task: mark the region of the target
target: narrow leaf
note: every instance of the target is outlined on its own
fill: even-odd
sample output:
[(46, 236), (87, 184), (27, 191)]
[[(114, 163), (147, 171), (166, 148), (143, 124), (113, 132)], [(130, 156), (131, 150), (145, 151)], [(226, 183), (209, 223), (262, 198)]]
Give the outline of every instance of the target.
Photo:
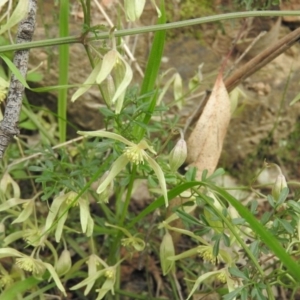
[[(10, 70), (21, 83), (23, 85), (28, 89), (30, 89), (30, 88), (27, 83), (25, 79), (20, 72), (16, 67), (12, 61), (4, 55), (1, 55), (0, 53), (0, 56), (5, 62), (9, 68)], [(21, 0), (20, 2), (22, 2)]]

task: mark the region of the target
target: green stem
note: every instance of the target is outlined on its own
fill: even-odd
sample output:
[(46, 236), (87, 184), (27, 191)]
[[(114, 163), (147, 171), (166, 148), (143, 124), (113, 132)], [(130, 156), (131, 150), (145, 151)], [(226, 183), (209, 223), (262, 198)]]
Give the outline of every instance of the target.
[[(133, 165), (129, 184), (128, 185), (126, 197), (124, 204), (122, 208), (122, 212), (119, 223), (118, 224), (119, 227), (123, 227), (125, 219), (128, 214), (128, 208), (131, 198), (133, 187), (134, 182), (136, 178), (136, 174), (137, 166)], [(120, 240), (123, 234), (121, 231), (120, 231), (115, 238), (110, 252), (109, 263), (111, 265), (116, 263), (119, 259), (119, 254), (117, 254), (117, 250), (119, 246)]]
[[(299, 16), (299, 11), (252, 11), (250, 12), (237, 12), (210, 16), (188, 20), (168, 23), (164, 24), (153, 25), (128, 29), (124, 29), (114, 32), (114, 37), (120, 37), (139, 34), (159, 31), (162, 30), (167, 30), (196, 25), (201, 24), (234, 19), (244, 18), (251, 17), (264, 17), (287, 16)], [(82, 36), (72, 36), (68, 37), (64, 37), (31, 42), (27, 43), (8, 45), (0, 47), (0, 53), (11, 51), (22, 50), (41, 47), (46, 47), (50, 46), (68, 44), (79, 43), (83, 43)], [(85, 43), (86, 42), (97, 40), (107, 39), (111, 36), (110, 32), (99, 32), (96, 37), (86, 39)]]
[(122, 213), (119, 224), (119, 226), (123, 227), (124, 223), (126, 216), (128, 216), (128, 207), (131, 199), (133, 188), (134, 182), (136, 178), (137, 165), (136, 167), (135, 163), (132, 167), (131, 176), (129, 184), (127, 189), (127, 193), (123, 208)]

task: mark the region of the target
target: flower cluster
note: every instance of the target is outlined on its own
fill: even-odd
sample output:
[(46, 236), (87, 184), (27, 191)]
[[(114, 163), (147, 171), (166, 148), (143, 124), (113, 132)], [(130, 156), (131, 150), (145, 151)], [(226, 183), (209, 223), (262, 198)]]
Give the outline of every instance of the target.
[(108, 174), (105, 174), (105, 178), (98, 187), (97, 192), (100, 194), (105, 192), (107, 188), (112, 182), (115, 177), (123, 170), (128, 163), (132, 163), (137, 165), (142, 164), (146, 161), (154, 171), (158, 179), (162, 193), (164, 197), (166, 206), (168, 206), (168, 200), (166, 184), (164, 174), (162, 170), (155, 160), (149, 156), (146, 150), (150, 151), (151, 153), (156, 154), (153, 148), (144, 140), (141, 141), (137, 144), (134, 143), (117, 134), (109, 132), (102, 130), (92, 131), (88, 132), (78, 131), (79, 134), (91, 137), (99, 137), (110, 138), (119, 141), (123, 143), (128, 146), (124, 150), (123, 154), (114, 162)]

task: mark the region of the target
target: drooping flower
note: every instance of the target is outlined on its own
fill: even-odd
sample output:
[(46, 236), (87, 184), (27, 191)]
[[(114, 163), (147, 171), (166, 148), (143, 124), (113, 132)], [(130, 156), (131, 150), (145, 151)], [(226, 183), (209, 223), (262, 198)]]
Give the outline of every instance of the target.
[(167, 230), (165, 234), (163, 237), (160, 247), (160, 259), (162, 270), (164, 276), (168, 274), (169, 271), (174, 271), (175, 263), (174, 261), (168, 259), (168, 257), (176, 255), (175, 254), (175, 248), (174, 246), (172, 237), (168, 231)]
[(143, 251), (145, 247), (145, 242), (140, 238), (135, 235), (134, 237), (127, 229), (118, 226), (105, 223), (105, 225), (119, 230), (122, 231), (126, 238), (122, 238), (121, 242), (122, 246), (126, 247), (127, 250), (131, 252), (136, 251)]
[(161, 168), (154, 159), (150, 157), (146, 151), (147, 150), (155, 154), (157, 154), (152, 147), (144, 140), (141, 141), (137, 144), (134, 143), (117, 134), (109, 132), (102, 130), (96, 131), (90, 131), (88, 132), (78, 131), (78, 134), (88, 136), (110, 138), (119, 141), (123, 143), (128, 146), (124, 150), (123, 154), (114, 162), (106, 178), (102, 181), (97, 190), (97, 193), (103, 193), (113, 180), (125, 167), (128, 163), (132, 163), (137, 165), (142, 164), (146, 161), (154, 171), (158, 179), (165, 201), (166, 206), (168, 206), (168, 200), (166, 184), (164, 174)]
[(175, 146), (172, 150), (169, 155), (169, 161), (170, 167), (173, 172), (177, 171), (178, 168), (185, 162), (187, 155), (187, 145), (183, 137), (183, 133), (182, 136), (177, 142)]
[[(114, 286), (116, 279), (116, 273), (117, 267), (123, 260), (119, 261), (116, 265), (112, 266), (108, 266), (101, 258), (94, 254), (89, 256), (88, 262), (88, 277), (79, 283), (69, 289), (75, 290), (80, 288), (86, 286), (84, 293), (85, 297), (89, 293), (98, 278), (102, 277), (106, 278), (101, 288), (96, 290), (98, 293), (96, 300), (102, 300), (109, 290), (114, 296)], [(102, 266), (99, 271), (98, 268), (101, 264)]]
[(66, 249), (64, 249), (61, 254), (59, 258), (55, 267), (55, 269), (58, 275), (60, 276), (64, 275), (68, 273), (72, 265), (71, 256), (70, 251)]
[(67, 218), (68, 214), (68, 210), (75, 205), (79, 205), (80, 213), (80, 221), (83, 233), (85, 233), (88, 237), (92, 235), (93, 231), (94, 222), (90, 214), (89, 205), (88, 200), (82, 197), (78, 197), (76, 193), (71, 191), (65, 194), (62, 194), (55, 198), (52, 203), (47, 217), (44, 231), (45, 233), (51, 229), (54, 224), (54, 220), (58, 218), (56, 226), (55, 237), (56, 241), (59, 242), (62, 234), (64, 224)]
[[(145, 6), (145, 0), (124, 0), (124, 7), (126, 15), (128, 21), (135, 21), (140, 18)], [(155, 0), (151, 0), (151, 1), (155, 8), (159, 18), (161, 15), (161, 13), (155, 2)]]
[(0, 260), (1, 258), (10, 257), (16, 257), (16, 266), (25, 271), (32, 273), (32, 275), (36, 277), (37, 278), (42, 278), (46, 270), (48, 270), (56, 285), (59, 290), (66, 296), (66, 293), (64, 288), (54, 268), (51, 264), (44, 262), (39, 259), (37, 259), (32, 256), (28, 256), (12, 248), (0, 248)]
[(145, 0), (124, 0), (124, 6), (127, 18), (131, 21), (135, 21), (135, 20), (139, 19), (143, 11), (145, 4)]
[(214, 277), (220, 281), (220, 282), (225, 284), (226, 282), (228, 289), (228, 291), (231, 292), (237, 288), (237, 287), (242, 286), (242, 284), (240, 280), (234, 280), (232, 279), (227, 267), (224, 268), (216, 271), (214, 271), (205, 273), (197, 278), (193, 287), (187, 299), (188, 300), (189, 300), (198, 288), (200, 284), (204, 281), (209, 278)]
[(104, 55), (103, 60), (99, 61), (95, 66), (93, 70), (84, 83), (74, 94), (71, 99), (73, 102), (77, 99), (88, 90), (89, 90), (93, 84), (98, 84), (102, 87), (104, 99), (108, 107), (111, 107), (111, 105), (115, 105), (115, 110), (116, 114), (119, 114), (122, 108), (126, 90), (130, 83), (133, 77), (133, 73), (131, 68), (127, 62), (117, 50), (113, 49)]
[(280, 196), (281, 193), (283, 189), (288, 187), (287, 184), (285, 177), (283, 174), (279, 174), (277, 177), (272, 189), (272, 195), (276, 203), (279, 200)]

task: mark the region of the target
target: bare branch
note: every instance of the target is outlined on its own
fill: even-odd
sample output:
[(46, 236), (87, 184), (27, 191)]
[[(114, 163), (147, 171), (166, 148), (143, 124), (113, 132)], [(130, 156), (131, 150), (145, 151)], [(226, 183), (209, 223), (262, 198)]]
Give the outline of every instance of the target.
[(300, 37), (300, 27), (285, 36), (276, 43), (263, 51), (248, 62), (233, 73), (230, 77), (225, 80), (225, 84), (229, 93), (237, 86), (247, 78), (266, 65), (299, 41)]
[[(0, 128), (0, 158), (2, 158), (7, 147), (14, 136), (19, 134), (18, 123), (20, 113), (22, 105), (22, 98), (24, 90), (24, 87), (15, 76), (13, 73), (11, 80), (7, 98), (7, 104), (5, 110), (4, 117), (1, 123)], [(36, 20), (37, 0), (29, 0), (29, 9), (28, 13), (27, 18), (22, 21), (19, 25), (16, 39), (16, 43), (20, 44), (21, 43), (31, 42), (35, 27)], [(24, 78), (26, 77), (28, 66), (29, 50), (19, 50), (15, 52), (15, 53), (13, 62)]]

